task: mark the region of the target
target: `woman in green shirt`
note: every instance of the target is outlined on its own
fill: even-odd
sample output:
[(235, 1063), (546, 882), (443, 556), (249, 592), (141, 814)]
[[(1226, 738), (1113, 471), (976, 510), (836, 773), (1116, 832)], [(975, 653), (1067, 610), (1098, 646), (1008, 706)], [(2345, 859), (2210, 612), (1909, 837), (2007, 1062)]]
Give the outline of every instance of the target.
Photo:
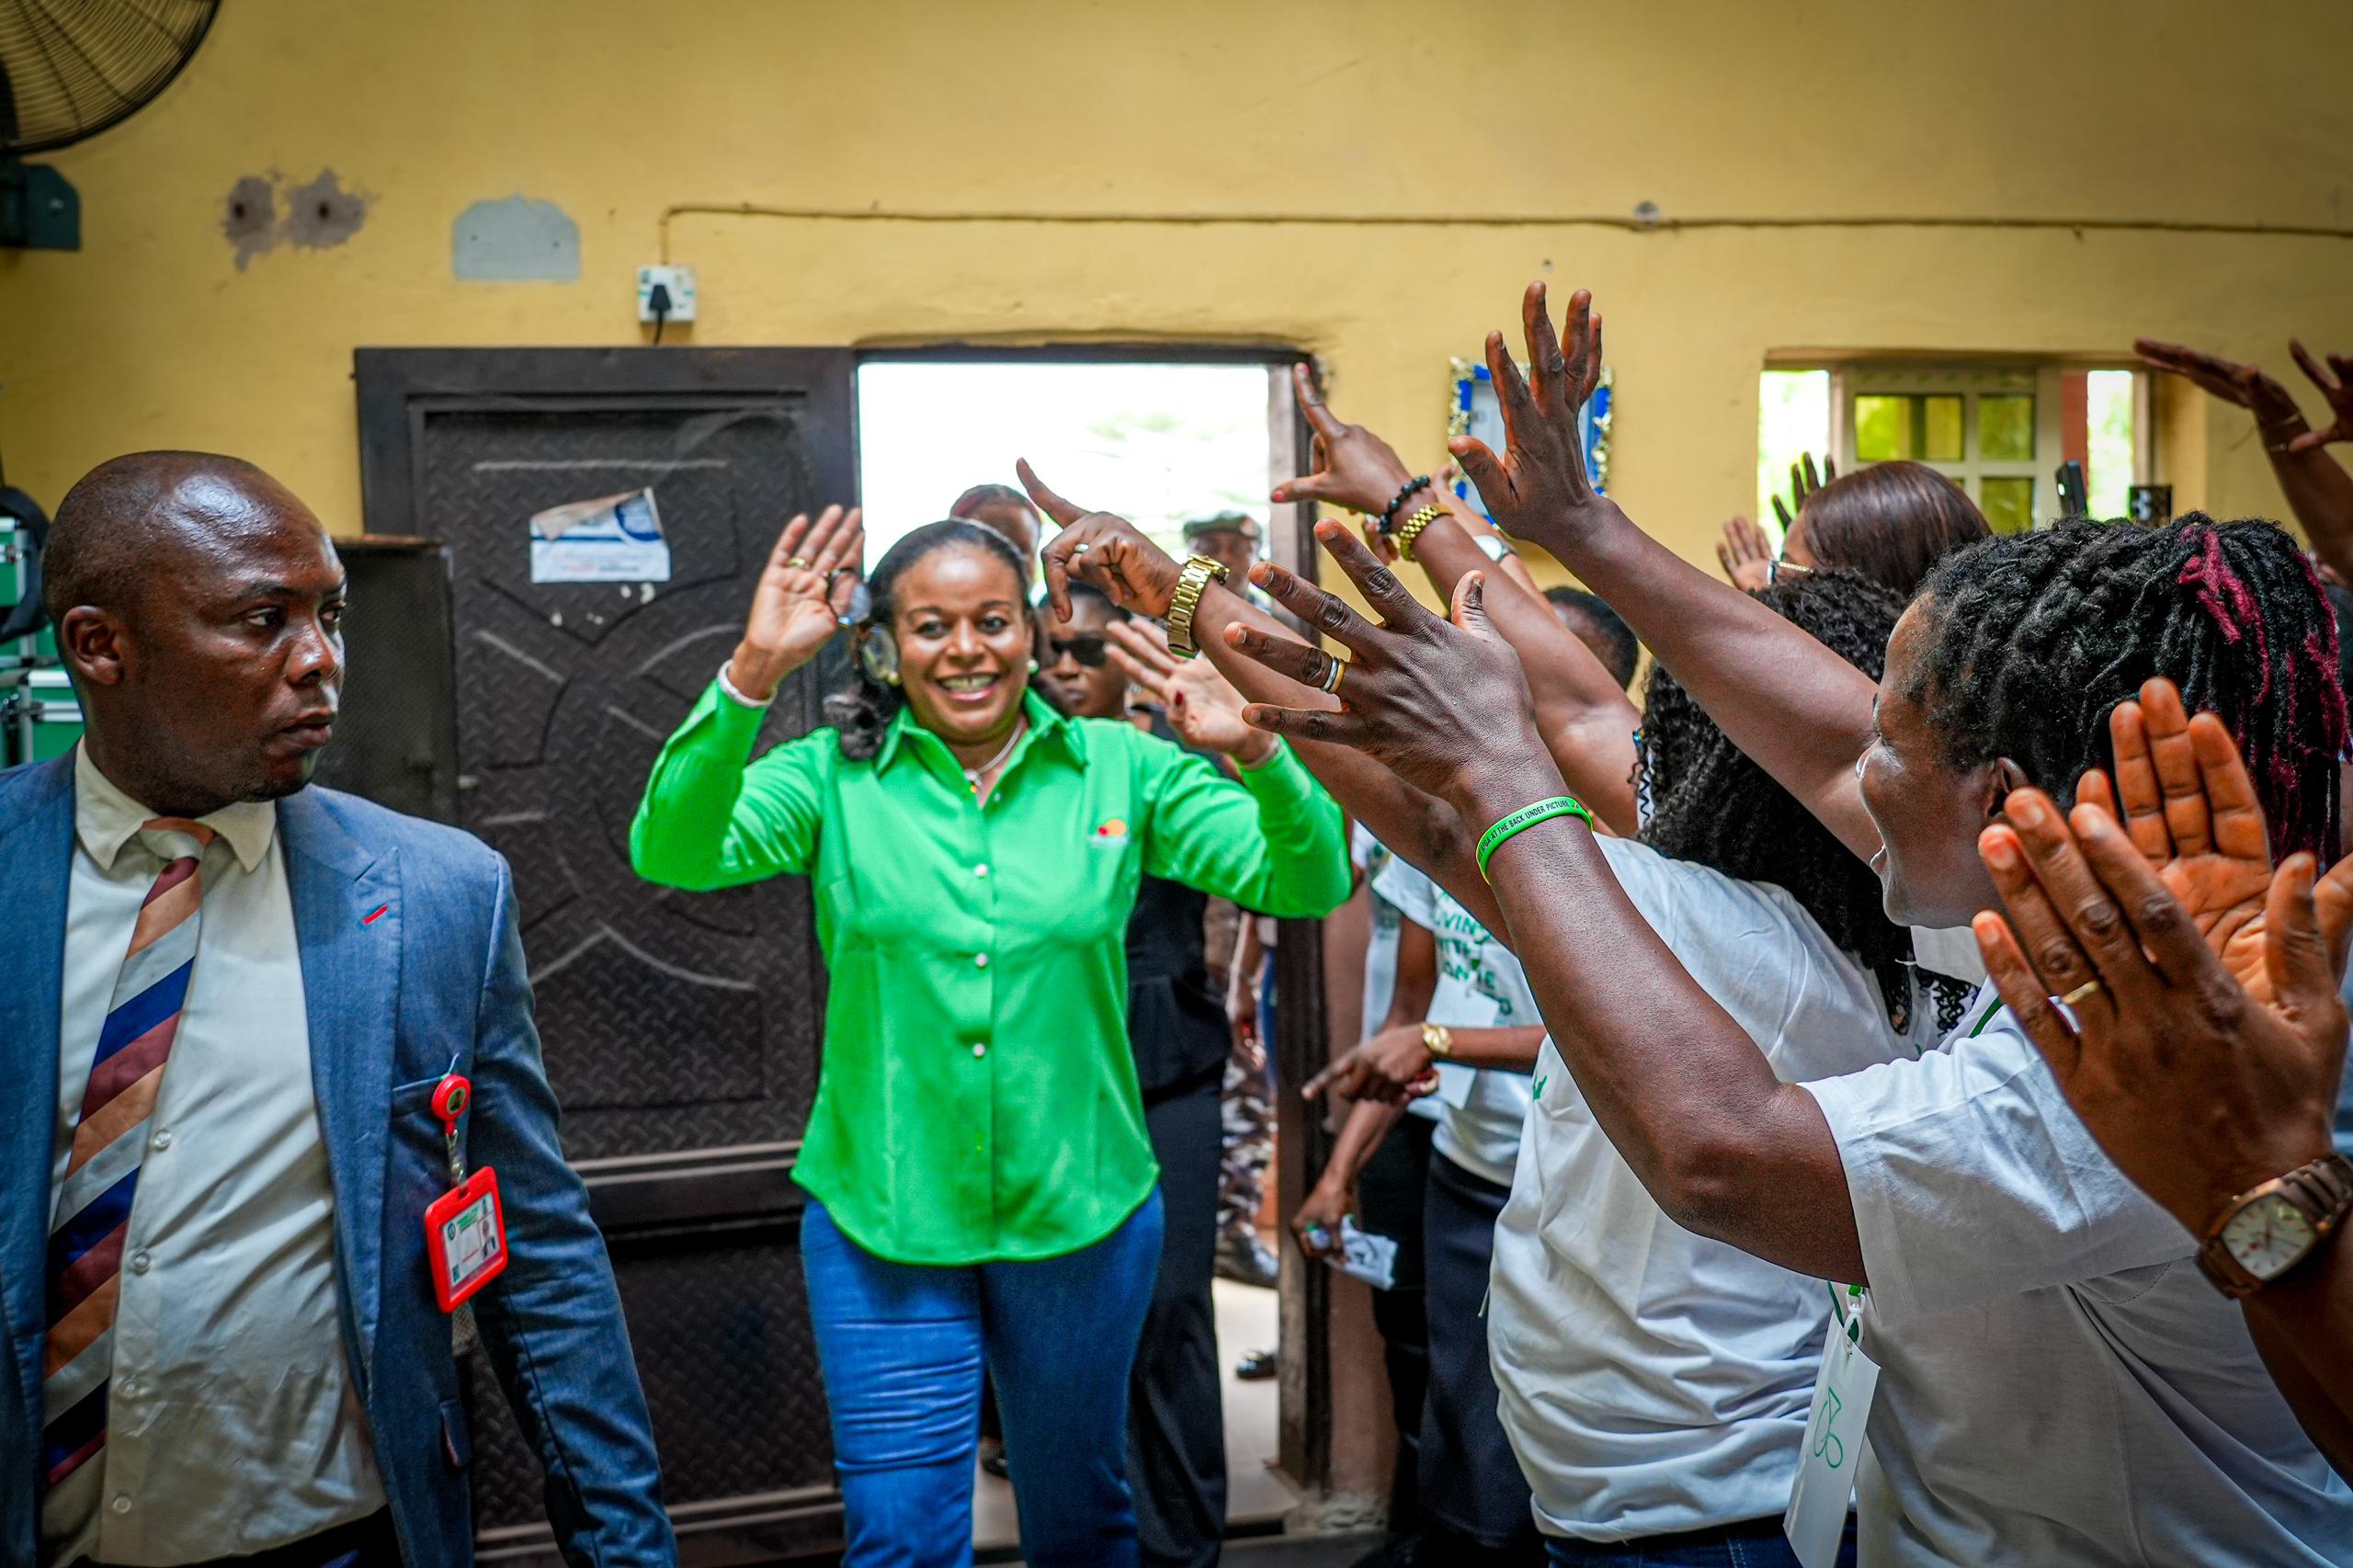
[(764, 710), (782, 680), (830, 640), (859, 541), (856, 517), (831, 507), (813, 528), (797, 517), (780, 538), (733, 655), (662, 751), (631, 832), (633, 866), (652, 881), (704, 891), (789, 873), (811, 877), (830, 983), (820, 1082), (795, 1175), (810, 1195), (801, 1247), (847, 1517), (848, 1563), (969, 1562), (972, 1471), (983, 1358), (1000, 1393), (1028, 1562), (1097, 1565), (1135, 1562), (1135, 1528), (1125, 1479), (1125, 1389), (1161, 1242), (1156, 1177), (1125, 1029), (1124, 933), (1142, 875), (1163, 876), (1281, 916), (1319, 917), (1346, 899), (1350, 881), (1339, 811), (1284, 746), (1239, 742), (1240, 781), (1124, 722), (1064, 719), (1028, 690), (1033, 642), (1020, 559), (998, 534), (966, 521), (918, 528), (886, 553), (871, 575), (871, 612), (855, 630), (858, 679), (826, 709), (832, 725), (751, 758)]

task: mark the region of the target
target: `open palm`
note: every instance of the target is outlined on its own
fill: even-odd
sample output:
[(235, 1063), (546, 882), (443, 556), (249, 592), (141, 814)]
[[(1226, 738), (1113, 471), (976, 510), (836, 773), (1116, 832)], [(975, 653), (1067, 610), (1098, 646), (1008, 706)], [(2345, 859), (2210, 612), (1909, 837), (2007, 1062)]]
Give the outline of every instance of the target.
[[(2224, 724), (2211, 712), (2188, 716), (2171, 682), (2152, 681), (2138, 702), (2121, 703), (2110, 719), (2116, 767), (2114, 782), (2095, 770), (2078, 787), (2078, 800), (2101, 807), (2116, 819), (2234, 977), (2259, 1001), (2274, 1001), (2276, 987), (2266, 959), (2266, 903), (2274, 876), (2267, 824), (2251, 779)], [(2353, 918), (2353, 878), (2323, 878), (2315, 891), (2319, 926), (2334, 951)]]
[(1150, 622), (1131, 619), (1113, 623), (1105, 630), (1112, 655), (1132, 682), (1148, 691), (1165, 710), (1171, 726), (1187, 745), (1232, 756), (1254, 747), (1259, 733), (1242, 718), (1245, 699), (1208, 658), (1179, 662), (1168, 651), (1165, 631)]

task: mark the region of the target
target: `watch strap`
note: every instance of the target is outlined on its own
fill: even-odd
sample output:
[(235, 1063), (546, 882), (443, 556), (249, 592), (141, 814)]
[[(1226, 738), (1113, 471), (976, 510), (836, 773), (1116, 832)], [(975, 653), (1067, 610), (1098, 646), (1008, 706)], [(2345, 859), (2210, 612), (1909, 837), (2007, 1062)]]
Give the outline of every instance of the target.
[[(2314, 1243), (2304, 1254), (2306, 1258), (2338, 1229), (2353, 1208), (2353, 1162), (2334, 1152), (2234, 1198), (2210, 1228), (2198, 1255), (2200, 1267), (2221, 1291), (2235, 1300), (2245, 1297), (2270, 1282), (2246, 1269), (2230, 1252), (2222, 1235), (2228, 1223), (2251, 1203), (2276, 1193), (2306, 1215), (2313, 1224)], [(2300, 1258), (2274, 1278), (2283, 1277), (2305, 1259)]]
[(1171, 596), (1165, 620), (1170, 652), (1178, 658), (1191, 659), (1200, 652), (1193, 634), (1193, 622), (1200, 600), (1211, 580), (1222, 581), (1230, 577), (1229, 570), (1223, 563), (1205, 556), (1194, 555), (1185, 562)]
[(1452, 1053), (1452, 1042), (1450, 1030), (1447, 1026), (1425, 1021), (1421, 1028), (1423, 1042), (1433, 1057), (1441, 1060), (1450, 1058)]

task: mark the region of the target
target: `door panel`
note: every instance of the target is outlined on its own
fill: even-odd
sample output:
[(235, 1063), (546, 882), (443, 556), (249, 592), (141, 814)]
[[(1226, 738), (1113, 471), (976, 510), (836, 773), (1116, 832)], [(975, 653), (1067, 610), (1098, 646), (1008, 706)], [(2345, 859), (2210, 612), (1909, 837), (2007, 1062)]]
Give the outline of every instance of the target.
[[(452, 554), (460, 821), (512, 862), (549, 1074), (563, 1107), (565, 1153), (586, 1178), (611, 1250), (664, 1461), (666, 1496), (692, 1561), (724, 1562), (825, 1545), (838, 1537), (825, 1415), (798, 1265), (799, 1196), (788, 1179), (814, 1086), (824, 985), (806, 881), (788, 877), (717, 893), (688, 894), (643, 883), (628, 866), (628, 828), (658, 749), (734, 645), (755, 579), (785, 518), (855, 494), (849, 356), (841, 350), (368, 351), (358, 353), (367, 527), (441, 540)], [(672, 562), (667, 583), (533, 583), (528, 519), (545, 507), (651, 487)], [(485, 1551), (544, 1555), (539, 1468), (478, 1357), (472, 1362), (477, 1524)], [(838, 648), (788, 684), (767, 720), (761, 747), (807, 732), (845, 668)]]

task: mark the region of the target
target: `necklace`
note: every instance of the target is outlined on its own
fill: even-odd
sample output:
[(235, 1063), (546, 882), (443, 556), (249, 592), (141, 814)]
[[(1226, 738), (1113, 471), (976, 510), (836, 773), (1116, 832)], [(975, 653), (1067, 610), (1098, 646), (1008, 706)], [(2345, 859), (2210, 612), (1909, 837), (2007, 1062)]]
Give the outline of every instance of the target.
[(1026, 716), (1017, 721), (1006, 744), (995, 756), (976, 768), (965, 768), (962, 773), (976, 795), (982, 790), (983, 778), (996, 769), (1004, 763), (1026, 731)]

